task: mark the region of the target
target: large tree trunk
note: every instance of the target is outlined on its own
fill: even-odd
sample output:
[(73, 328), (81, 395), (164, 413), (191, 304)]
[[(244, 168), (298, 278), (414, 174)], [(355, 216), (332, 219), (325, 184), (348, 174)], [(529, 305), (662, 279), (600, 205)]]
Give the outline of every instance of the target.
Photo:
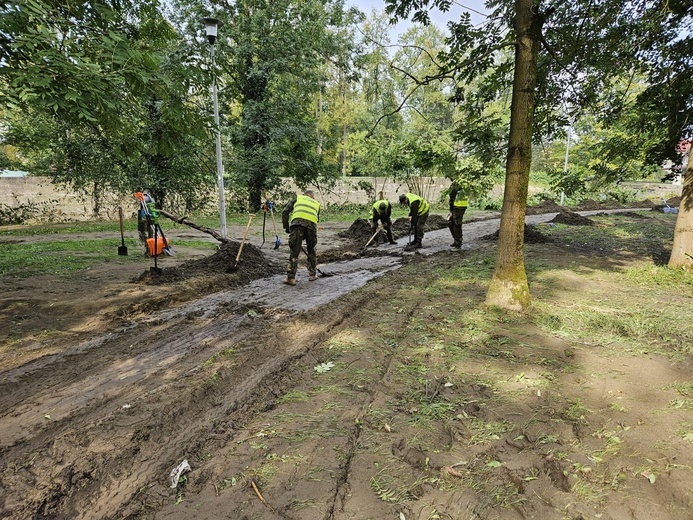
[(510, 127), (509, 145), (506, 166), (506, 179), (495, 267), (486, 298), (486, 303), (508, 309), (521, 310), (530, 304), (530, 296), (524, 264), (523, 244), (526, 207), (531, 159), (532, 125), (535, 102), (535, 90), (537, 82), (537, 64), (541, 30), (541, 19), (532, 0), (515, 0), (516, 18), (515, 27), (517, 36)]
[(693, 270), (693, 162), (691, 159), (693, 156), (693, 147), (690, 149), (687, 167), (684, 173), (682, 196), (675, 228), (674, 239), (672, 251), (668, 265), (671, 268), (683, 268), (689, 270)]

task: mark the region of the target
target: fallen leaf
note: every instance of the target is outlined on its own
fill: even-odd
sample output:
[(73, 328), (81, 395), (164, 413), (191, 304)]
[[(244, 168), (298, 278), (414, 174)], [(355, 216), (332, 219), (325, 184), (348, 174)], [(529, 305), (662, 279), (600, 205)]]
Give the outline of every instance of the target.
[(442, 471), (447, 474), (453, 476), (457, 478), (463, 478), (462, 474), (451, 467), (450, 466), (446, 466), (442, 468)]

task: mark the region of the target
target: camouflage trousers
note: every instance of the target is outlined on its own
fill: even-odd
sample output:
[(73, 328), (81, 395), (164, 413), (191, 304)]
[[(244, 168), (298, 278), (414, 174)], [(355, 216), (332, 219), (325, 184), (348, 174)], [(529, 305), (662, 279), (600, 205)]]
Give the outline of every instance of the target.
[(461, 243), (463, 238), (462, 223), (463, 217), (467, 207), (461, 207), (459, 208), (454, 208), (451, 212), (448, 222), (448, 226), (451, 232), (453, 238), (455, 242)]
[(306, 244), (308, 271), (310, 276), (315, 276), (317, 272), (317, 257), (315, 248), (317, 244), (317, 232), (299, 225), (295, 225), (291, 229), (289, 240), (290, 254), (289, 261), (287, 267), (287, 278), (294, 279), (298, 268), (298, 259), (302, 250), (303, 240)]

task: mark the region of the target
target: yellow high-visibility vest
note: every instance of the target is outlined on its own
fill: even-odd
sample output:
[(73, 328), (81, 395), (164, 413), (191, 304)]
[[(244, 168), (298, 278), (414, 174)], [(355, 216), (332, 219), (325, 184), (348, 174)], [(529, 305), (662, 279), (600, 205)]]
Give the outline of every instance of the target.
[[(378, 214), (385, 215), (387, 214), (387, 207), (390, 203), (385, 199), (384, 199), (376, 201), (373, 205), (373, 208)], [(379, 206), (383, 203), (387, 204), (385, 210), (381, 213)]]
[(411, 193), (407, 193), (406, 196), (409, 202), (410, 207), (415, 201), (419, 200), (420, 202), (417, 214), (420, 216), (429, 211), (429, 203), (423, 198)]
[(456, 193), (454, 202), (453, 206), (456, 207), (468, 207), (468, 200), (466, 196), (463, 192), (462, 190), (461, 190)]
[(318, 201), (310, 197), (303, 195), (298, 195), (294, 205), (291, 217), (292, 222), (295, 219), (299, 218), (318, 224), (319, 216), (320, 205)]

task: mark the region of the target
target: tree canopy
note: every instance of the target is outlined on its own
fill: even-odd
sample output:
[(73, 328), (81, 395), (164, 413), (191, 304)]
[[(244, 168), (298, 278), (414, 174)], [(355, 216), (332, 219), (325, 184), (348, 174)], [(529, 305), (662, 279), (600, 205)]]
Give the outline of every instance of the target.
[[(582, 160), (580, 166), (553, 178), (555, 189), (578, 195), (590, 184), (616, 183), (650, 173), (665, 159), (680, 160), (674, 145), (692, 135), (693, 91), (692, 59), (693, 7), (683, 0), (578, 0), (571, 2), (488, 0), (486, 21), (475, 25), (467, 12), (448, 26), (448, 34), (429, 24), (428, 8), (449, 9), (448, 0), (386, 0), (386, 13), (363, 14), (337, 0), (282, 0), (270, 4), (253, 0), (210, 12), (207, 4), (194, 0), (99, 1), (85, 4), (26, 0), (3, 3), (0, 9), (0, 104), (5, 164), (44, 174), (94, 195), (96, 213), (101, 190), (151, 189), (161, 201), (177, 201), (190, 210), (202, 206), (215, 182), (213, 135), (221, 131), (227, 184), (238, 208), (257, 209), (264, 198), (281, 193), (283, 178), (327, 188), (340, 176), (395, 177), (413, 189), (423, 173), (465, 179), (470, 189), (482, 195), (505, 165), (507, 203), (513, 206), (511, 232), (500, 241), (516, 271), (509, 277), (524, 280), (521, 228), (533, 148), (564, 142), (569, 125), (578, 137), (573, 153)], [(212, 70), (201, 18), (215, 15), (223, 21), (216, 45), (216, 64)], [(387, 18), (410, 18), (417, 23), (392, 45)], [(213, 77), (219, 87), (221, 121), (218, 129), (213, 122), (209, 89)], [(526, 85), (518, 92), (518, 54), (528, 48)], [(509, 193), (506, 182), (516, 179)], [(531, 100), (519, 95), (531, 91)]]

